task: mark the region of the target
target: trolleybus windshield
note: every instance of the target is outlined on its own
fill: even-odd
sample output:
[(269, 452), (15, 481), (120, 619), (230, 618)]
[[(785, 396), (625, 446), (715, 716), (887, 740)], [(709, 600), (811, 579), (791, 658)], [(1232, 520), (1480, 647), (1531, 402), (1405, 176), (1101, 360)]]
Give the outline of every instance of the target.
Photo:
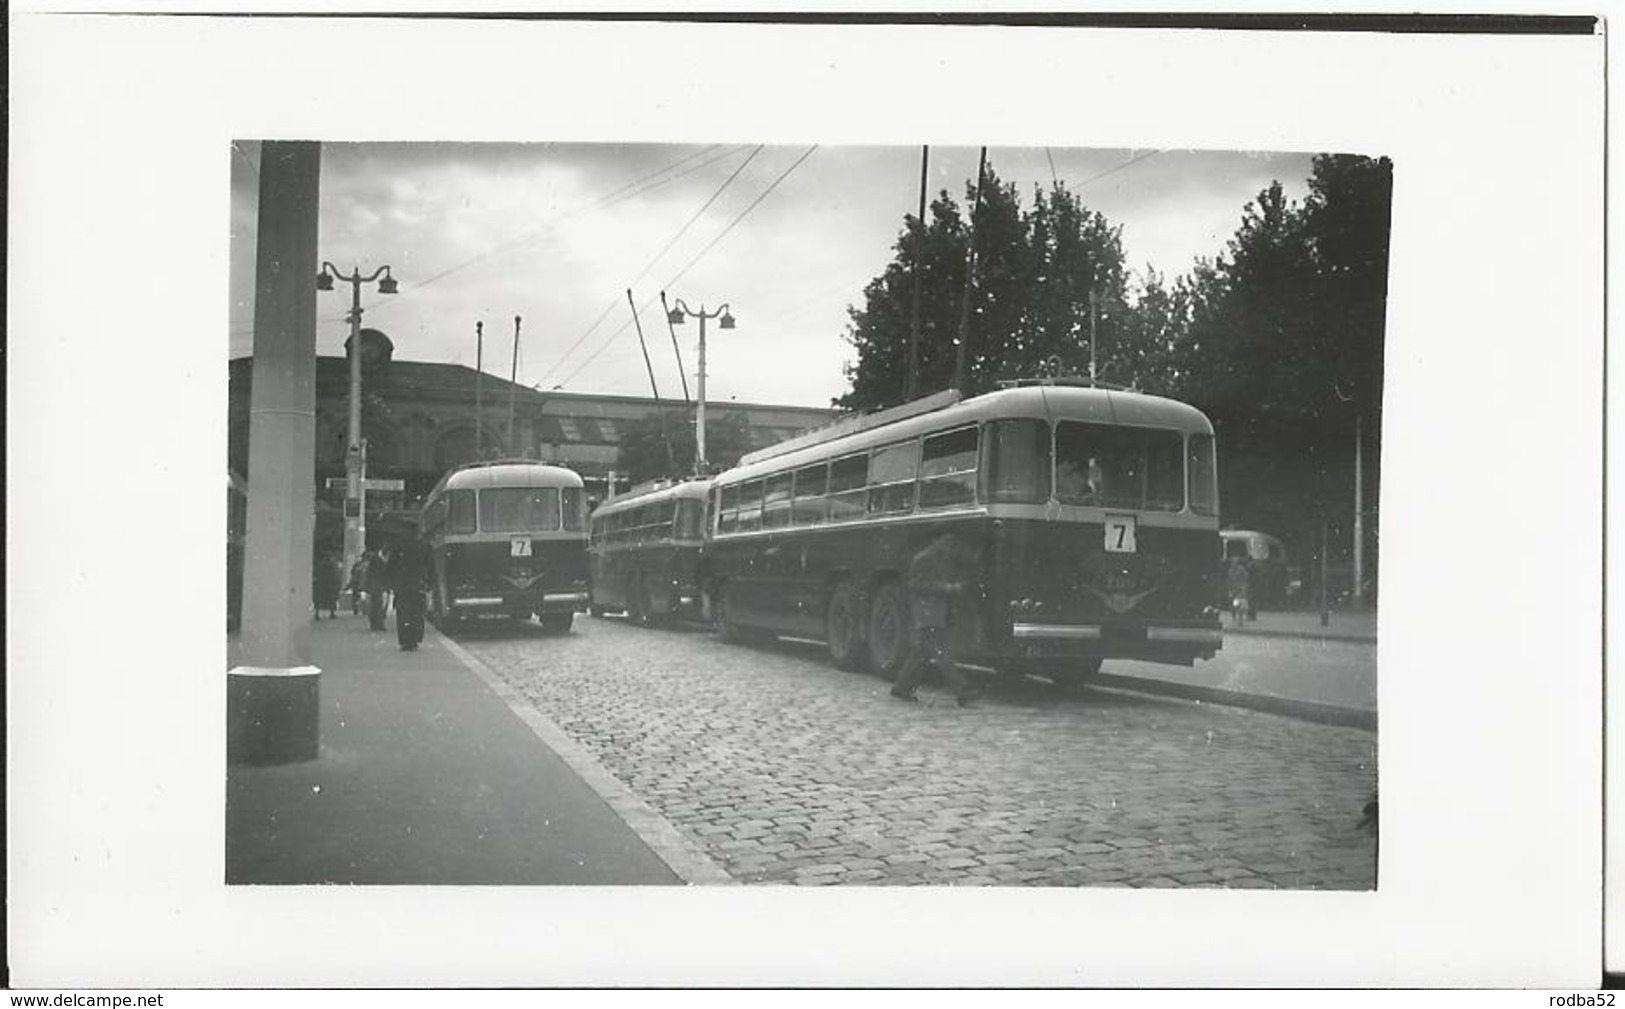
[(1153, 511), (1179, 511), (1184, 508), (1184, 449), (1182, 432), (1162, 429), (1126, 427), (1062, 420), (1056, 425), (1055, 442), (1056, 499), (1063, 503)]
[(480, 530), (487, 532), (553, 531), (560, 530), (581, 531), (586, 528), (584, 491), (580, 488), (515, 488), (483, 488), (478, 493)]

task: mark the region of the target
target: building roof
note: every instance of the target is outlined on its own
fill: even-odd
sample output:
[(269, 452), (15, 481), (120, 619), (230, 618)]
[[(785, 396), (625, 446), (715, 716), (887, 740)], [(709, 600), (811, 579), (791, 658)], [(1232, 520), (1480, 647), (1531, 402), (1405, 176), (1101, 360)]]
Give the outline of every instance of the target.
[[(542, 390), (511, 382), (487, 371), (482, 380), (477, 369), (460, 364), (393, 360), (363, 373), (363, 386), (368, 392), (387, 398), (445, 399), (461, 402), (474, 400), (477, 390), (489, 404), (505, 404), (511, 394), (519, 404), (537, 408), (555, 407), (546, 412), (586, 416), (633, 417), (646, 413), (658, 405), (653, 397)], [(708, 408), (718, 411), (737, 410), (782, 415), (788, 423), (818, 424), (839, 413), (837, 409), (728, 401), (708, 401)], [(317, 356), (316, 361), (317, 395), (344, 396), (349, 380), (349, 363), (345, 357)], [(251, 383), (252, 356), (233, 358), (229, 363), (231, 384)], [(684, 408), (683, 401), (663, 396), (658, 404), (669, 408)]]

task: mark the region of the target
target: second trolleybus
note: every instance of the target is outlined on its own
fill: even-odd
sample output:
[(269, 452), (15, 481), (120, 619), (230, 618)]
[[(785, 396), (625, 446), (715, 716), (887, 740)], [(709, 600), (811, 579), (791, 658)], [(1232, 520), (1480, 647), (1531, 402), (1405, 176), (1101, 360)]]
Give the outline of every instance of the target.
[(608, 611), (625, 612), (634, 622), (642, 624), (678, 617), (700, 618), (703, 614), (701, 568), (708, 479), (645, 486), (601, 504), (591, 515), (591, 597), (588, 610), (596, 616)]
[(496, 615), (523, 621), (536, 614), (544, 628), (558, 633), (570, 629), (575, 611), (585, 608), (588, 600), (587, 500), (582, 478), (572, 470), (523, 459), (471, 463), (455, 469), (442, 478), (426, 499), (419, 521), (433, 553), (434, 575), (429, 611), (438, 626), (450, 627), (467, 618)]
[(1181, 664), (1212, 657), (1222, 645), (1214, 558), (1220, 548), (1214, 428), (1199, 410), (1171, 399), (1052, 381), (1004, 389), (964, 400), (949, 392), (754, 452), (713, 481), (706, 589), (724, 638), (767, 633), (823, 638), (835, 664), (894, 676), (911, 646), (906, 580), (911, 557), (946, 531), (968, 567), (972, 594), (959, 605), (951, 632), (960, 659), (1012, 674), (1034, 673), (1059, 682), (1085, 681), (1111, 657)]

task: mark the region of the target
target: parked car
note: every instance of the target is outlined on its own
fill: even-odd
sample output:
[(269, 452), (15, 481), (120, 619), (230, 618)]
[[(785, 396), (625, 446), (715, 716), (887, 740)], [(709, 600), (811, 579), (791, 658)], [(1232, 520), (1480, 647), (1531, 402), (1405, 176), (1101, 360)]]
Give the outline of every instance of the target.
[(1293, 600), (1302, 592), (1301, 576), (1289, 563), (1288, 553), (1283, 543), (1271, 534), (1251, 530), (1222, 530), (1220, 534), (1223, 545), (1222, 563), (1227, 563), (1233, 556), (1241, 556), (1248, 564), (1251, 571), (1250, 584), (1254, 608), (1278, 606)]

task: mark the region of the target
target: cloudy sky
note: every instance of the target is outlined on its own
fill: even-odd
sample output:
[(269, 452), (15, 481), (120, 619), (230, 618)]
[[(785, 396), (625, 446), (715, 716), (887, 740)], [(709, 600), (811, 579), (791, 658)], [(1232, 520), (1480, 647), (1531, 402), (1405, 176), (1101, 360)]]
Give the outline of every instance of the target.
[[(319, 255), (346, 273), (389, 265), (401, 288), (392, 298), (364, 288), (365, 324), (388, 333), (401, 359), (476, 364), (476, 321), (484, 324), (484, 367), (506, 378), (513, 365), (515, 316), (521, 316), (517, 374), (521, 384), (580, 392), (647, 395), (651, 389), (626, 292), (632, 290), (662, 396), (681, 396), (682, 380), (658, 298), (662, 290), (696, 310), (728, 305), (738, 324), (732, 332), (707, 324), (708, 399), (823, 406), (845, 390), (847, 308), (890, 260), (905, 215), (918, 209), (920, 147), (598, 144), (327, 143), (323, 150)], [(1061, 181), (1118, 226), (1131, 269), (1187, 272), (1196, 256), (1215, 256), (1234, 232), (1245, 204), (1276, 179), (1293, 199), (1304, 196), (1310, 154), (991, 147), (989, 164), (1031, 204), (1034, 187)], [(258, 143), (233, 144), (231, 355), (251, 353)], [(961, 201), (977, 164), (975, 147), (931, 147), (930, 192), (946, 189)], [(344, 284), (318, 300), (318, 352), (342, 355), (350, 290)], [(698, 326), (692, 321), (677, 330), (691, 392), (697, 367)]]

